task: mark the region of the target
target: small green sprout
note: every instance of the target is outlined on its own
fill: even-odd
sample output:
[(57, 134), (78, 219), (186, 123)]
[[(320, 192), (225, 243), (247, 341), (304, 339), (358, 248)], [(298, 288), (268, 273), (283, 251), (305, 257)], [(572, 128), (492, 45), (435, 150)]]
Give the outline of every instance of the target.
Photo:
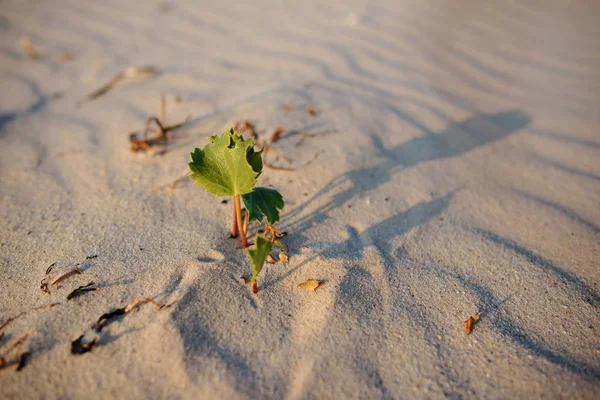
[(267, 257), (270, 253), (272, 249), (272, 244), (269, 240), (262, 236), (257, 236), (255, 242), (255, 247), (247, 250), (250, 260), (252, 267), (252, 274), (251, 281), (253, 293), (257, 293), (258, 289), (257, 284), (257, 276), (262, 269), (265, 261)]
[[(195, 183), (216, 196), (233, 196), (233, 213), (231, 233), (231, 237), (237, 237), (238, 230), (243, 249), (248, 247), (247, 236), (248, 224), (253, 221), (261, 222), (265, 219), (266, 227), (265, 232), (278, 232), (272, 225), (279, 220), (279, 212), (284, 206), (284, 201), (280, 193), (272, 188), (254, 187), (263, 167), (262, 156), (263, 148), (258, 151), (254, 150), (255, 142), (253, 138), (245, 139), (231, 130), (208, 138), (210, 142), (203, 149), (195, 148), (191, 155), (191, 160), (188, 164), (191, 171), (189, 175)], [(272, 233), (269, 239), (257, 235), (256, 248), (248, 250), (253, 270), (252, 282), (254, 293), (257, 289), (256, 277), (262, 268), (266, 257), (271, 252), (272, 242), (276, 240), (276, 235)], [(246, 209), (245, 216), (242, 212), (242, 199)]]

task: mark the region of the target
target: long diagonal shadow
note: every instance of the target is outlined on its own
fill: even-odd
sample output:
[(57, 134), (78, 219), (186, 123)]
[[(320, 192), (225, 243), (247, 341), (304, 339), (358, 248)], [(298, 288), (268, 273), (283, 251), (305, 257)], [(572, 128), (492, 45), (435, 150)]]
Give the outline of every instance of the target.
[(434, 267), (430, 269), (437, 274), (455, 280), (477, 297), (477, 309), (484, 311), (484, 318), (491, 318), (492, 328), (503, 336), (511, 338), (524, 349), (550, 362), (586, 378), (595, 380), (600, 379), (600, 369), (596, 366), (578, 358), (567, 352), (552, 348), (547, 341), (537, 339), (533, 336), (528, 334), (525, 329), (512, 319), (508, 313), (499, 313), (498, 310), (508, 299), (502, 300), (498, 299), (491, 289), (460, 273), (447, 268)]
[(476, 228), (476, 232), (486, 239), (510, 250), (524, 257), (535, 266), (544, 270), (569, 283), (576, 293), (585, 301), (596, 308), (600, 307), (600, 294), (594, 288), (587, 284), (581, 279), (575, 275), (555, 265), (550, 261), (528, 249), (509, 239), (500, 236), (492, 232)]
[[(457, 156), (474, 149), (502, 139), (529, 124), (531, 120), (530, 116), (521, 110), (512, 110), (493, 115), (479, 114), (464, 121), (449, 125), (446, 130), (438, 134), (427, 133), (423, 136), (414, 139), (390, 149), (385, 148), (380, 138), (376, 134), (371, 134), (372, 143), (384, 159), (375, 165), (370, 167), (348, 171), (332, 179), (327, 185), (306, 201), (287, 214), (288, 223), (296, 232), (309, 228), (320, 219), (327, 217), (327, 213), (354, 198), (362, 196), (371, 191), (392, 180), (394, 174), (403, 169), (411, 167), (423, 162), (437, 160)], [(332, 198), (305, 217), (300, 217), (301, 212), (320, 198), (330, 196), (334, 192)]]
[(397, 214), (374, 225), (359, 233), (354, 227), (348, 227), (349, 238), (339, 243), (324, 243), (325, 249), (296, 266), (274, 280), (265, 282), (263, 288), (267, 288), (286, 278), (306, 264), (318, 257), (331, 258), (336, 258), (341, 255), (360, 259), (365, 248), (373, 245), (383, 257), (386, 270), (393, 268), (393, 264), (389, 255), (391, 250), (391, 242), (394, 238), (403, 234), (414, 228), (427, 222), (444, 211), (448, 206), (455, 193), (450, 193), (444, 196), (428, 202), (421, 202), (402, 213)]

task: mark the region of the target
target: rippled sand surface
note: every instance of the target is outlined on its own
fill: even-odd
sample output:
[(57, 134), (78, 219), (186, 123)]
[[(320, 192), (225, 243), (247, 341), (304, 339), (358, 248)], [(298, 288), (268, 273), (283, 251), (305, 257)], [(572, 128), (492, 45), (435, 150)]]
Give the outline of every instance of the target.
[[(237, 2), (4, 1), (0, 5), (0, 326), (0, 356), (10, 365), (0, 370), (0, 398), (289, 398), (595, 398), (600, 391), (600, 33), (599, 2), (525, 1), (335, 1)], [(228, 233), (231, 208), (184, 178), (190, 150), (241, 120), (251, 120), (263, 141), (280, 125), (286, 130), (267, 157), (269, 165), (260, 180), (282, 192), (287, 203), (279, 227), (288, 232), (289, 264), (268, 264), (260, 275), (258, 296), (239, 278), (250, 270), (246, 255)], [(133, 154), (128, 148), (129, 133), (143, 129), (147, 116), (158, 114), (160, 94), (165, 93), (168, 124), (192, 117), (173, 137), (164, 154)], [(114, 320), (99, 333), (91, 329), (99, 317), (140, 297), (148, 297), (172, 307), (158, 311), (150, 303)], [(131, 66), (152, 66), (161, 71), (149, 77), (126, 79), (95, 100), (84, 99), (118, 73)], [(54, 263), (52, 275), (77, 267), (84, 272), (67, 278), (46, 294), (39, 288), (47, 267)], [(83, 333), (86, 340), (98, 340), (91, 352), (73, 356), (70, 344)], [(92, 281), (101, 289), (67, 300), (67, 293)], [(306, 278), (324, 281), (314, 293), (296, 288)], [(464, 320), (482, 311), (471, 335), (463, 331)], [(40, 55), (32, 61), (21, 47), (25, 36)], [(21, 371), (16, 370), (19, 355), (29, 352)]]

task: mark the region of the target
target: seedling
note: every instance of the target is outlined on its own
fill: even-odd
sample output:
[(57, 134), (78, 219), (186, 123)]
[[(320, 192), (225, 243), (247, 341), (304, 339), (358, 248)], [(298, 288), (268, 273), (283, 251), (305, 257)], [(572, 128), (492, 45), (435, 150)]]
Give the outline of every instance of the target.
[[(231, 130), (208, 138), (210, 142), (202, 149), (196, 148), (191, 154), (191, 162), (187, 164), (192, 172), (188, 175), (194, 180), (196, 185), (203, 187), (207, 192), (219, 196), (233, 196), (233, 212), (231, 236), (236, 238), (239, 233), (243, 249), (248, 247), (247, 236), (248, 224), (254, 221), (260, 223), (265, 220), (266, 227), (265, 232), (270, 233), (270, 237), (257, 236), (254, 248), (248, 250), (253, 272), (252, 277), (253, 293), (257, 292), (257, 276), (261, 269), (267, 256), (271, 250), (273, 242), (277, 241), (279, 231), (271, 226), (279, 220), (279, 210), (283, 209), (285, 203), (280, 193), (273, 189), (261, 187), (254, 187), (263, 168), (262, 149), (254, 151), (255, 142), (253, 138), (245, 139)], [(242, 200), (245, 206), (245, 213), (242, 212)]]

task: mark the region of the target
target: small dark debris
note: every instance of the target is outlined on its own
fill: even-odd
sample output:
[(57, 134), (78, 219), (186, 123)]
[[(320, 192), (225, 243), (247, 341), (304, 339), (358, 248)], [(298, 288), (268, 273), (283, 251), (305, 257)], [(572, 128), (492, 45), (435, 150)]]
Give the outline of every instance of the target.
[(92, 349), (96, 343), (96, 339), (94, 339), (88, 343), (84, 343), (83, 341), (84, 335), (81, 335), (80, 337), (75, 340), (71, 343), (71, 354), (83, 354), (88, 352), (92, 350)]
[(348, 203), (347, 208), (351, 208), (352, 206), (353, 205), (349, 204)]
[(51, 272), (53, 267), (56, 263), (52, 263), (47, 269), (45, 273), (47, 275)]
[(18, 371), (22, 370), (26, 366), (29, 359), (31, 355), (31, 352), (25, 352), (20, 355), (19, 362), (16, 371)]
[(387, 197), (383, 200), (385, 201), (389, 201), (389, 197)]
[(98, 256), (97, 254), (93, 254), (95, 255), (86, 256), (86, 260), (93, 259), (97, 258)]
[(110, 320), (118, 316), (121, 316), (126, 314), (126, 307), (116, 309), (108, 313), (103, 314), (98, 320), (96, 323), (96, 329), (99, 333), (102, 329), (102, 328), (106, 326)]
[(226, 199), (225, 199), (221, 201), (221, 204), (228, 204), (228, 200)]
[(48, 289), (48, 283), (46, 282), (46, 278), (45, 278), (41, 280), (40, 284), (40, 288), (44, 293), (49, 294), (50, 294), (50, 291)]

